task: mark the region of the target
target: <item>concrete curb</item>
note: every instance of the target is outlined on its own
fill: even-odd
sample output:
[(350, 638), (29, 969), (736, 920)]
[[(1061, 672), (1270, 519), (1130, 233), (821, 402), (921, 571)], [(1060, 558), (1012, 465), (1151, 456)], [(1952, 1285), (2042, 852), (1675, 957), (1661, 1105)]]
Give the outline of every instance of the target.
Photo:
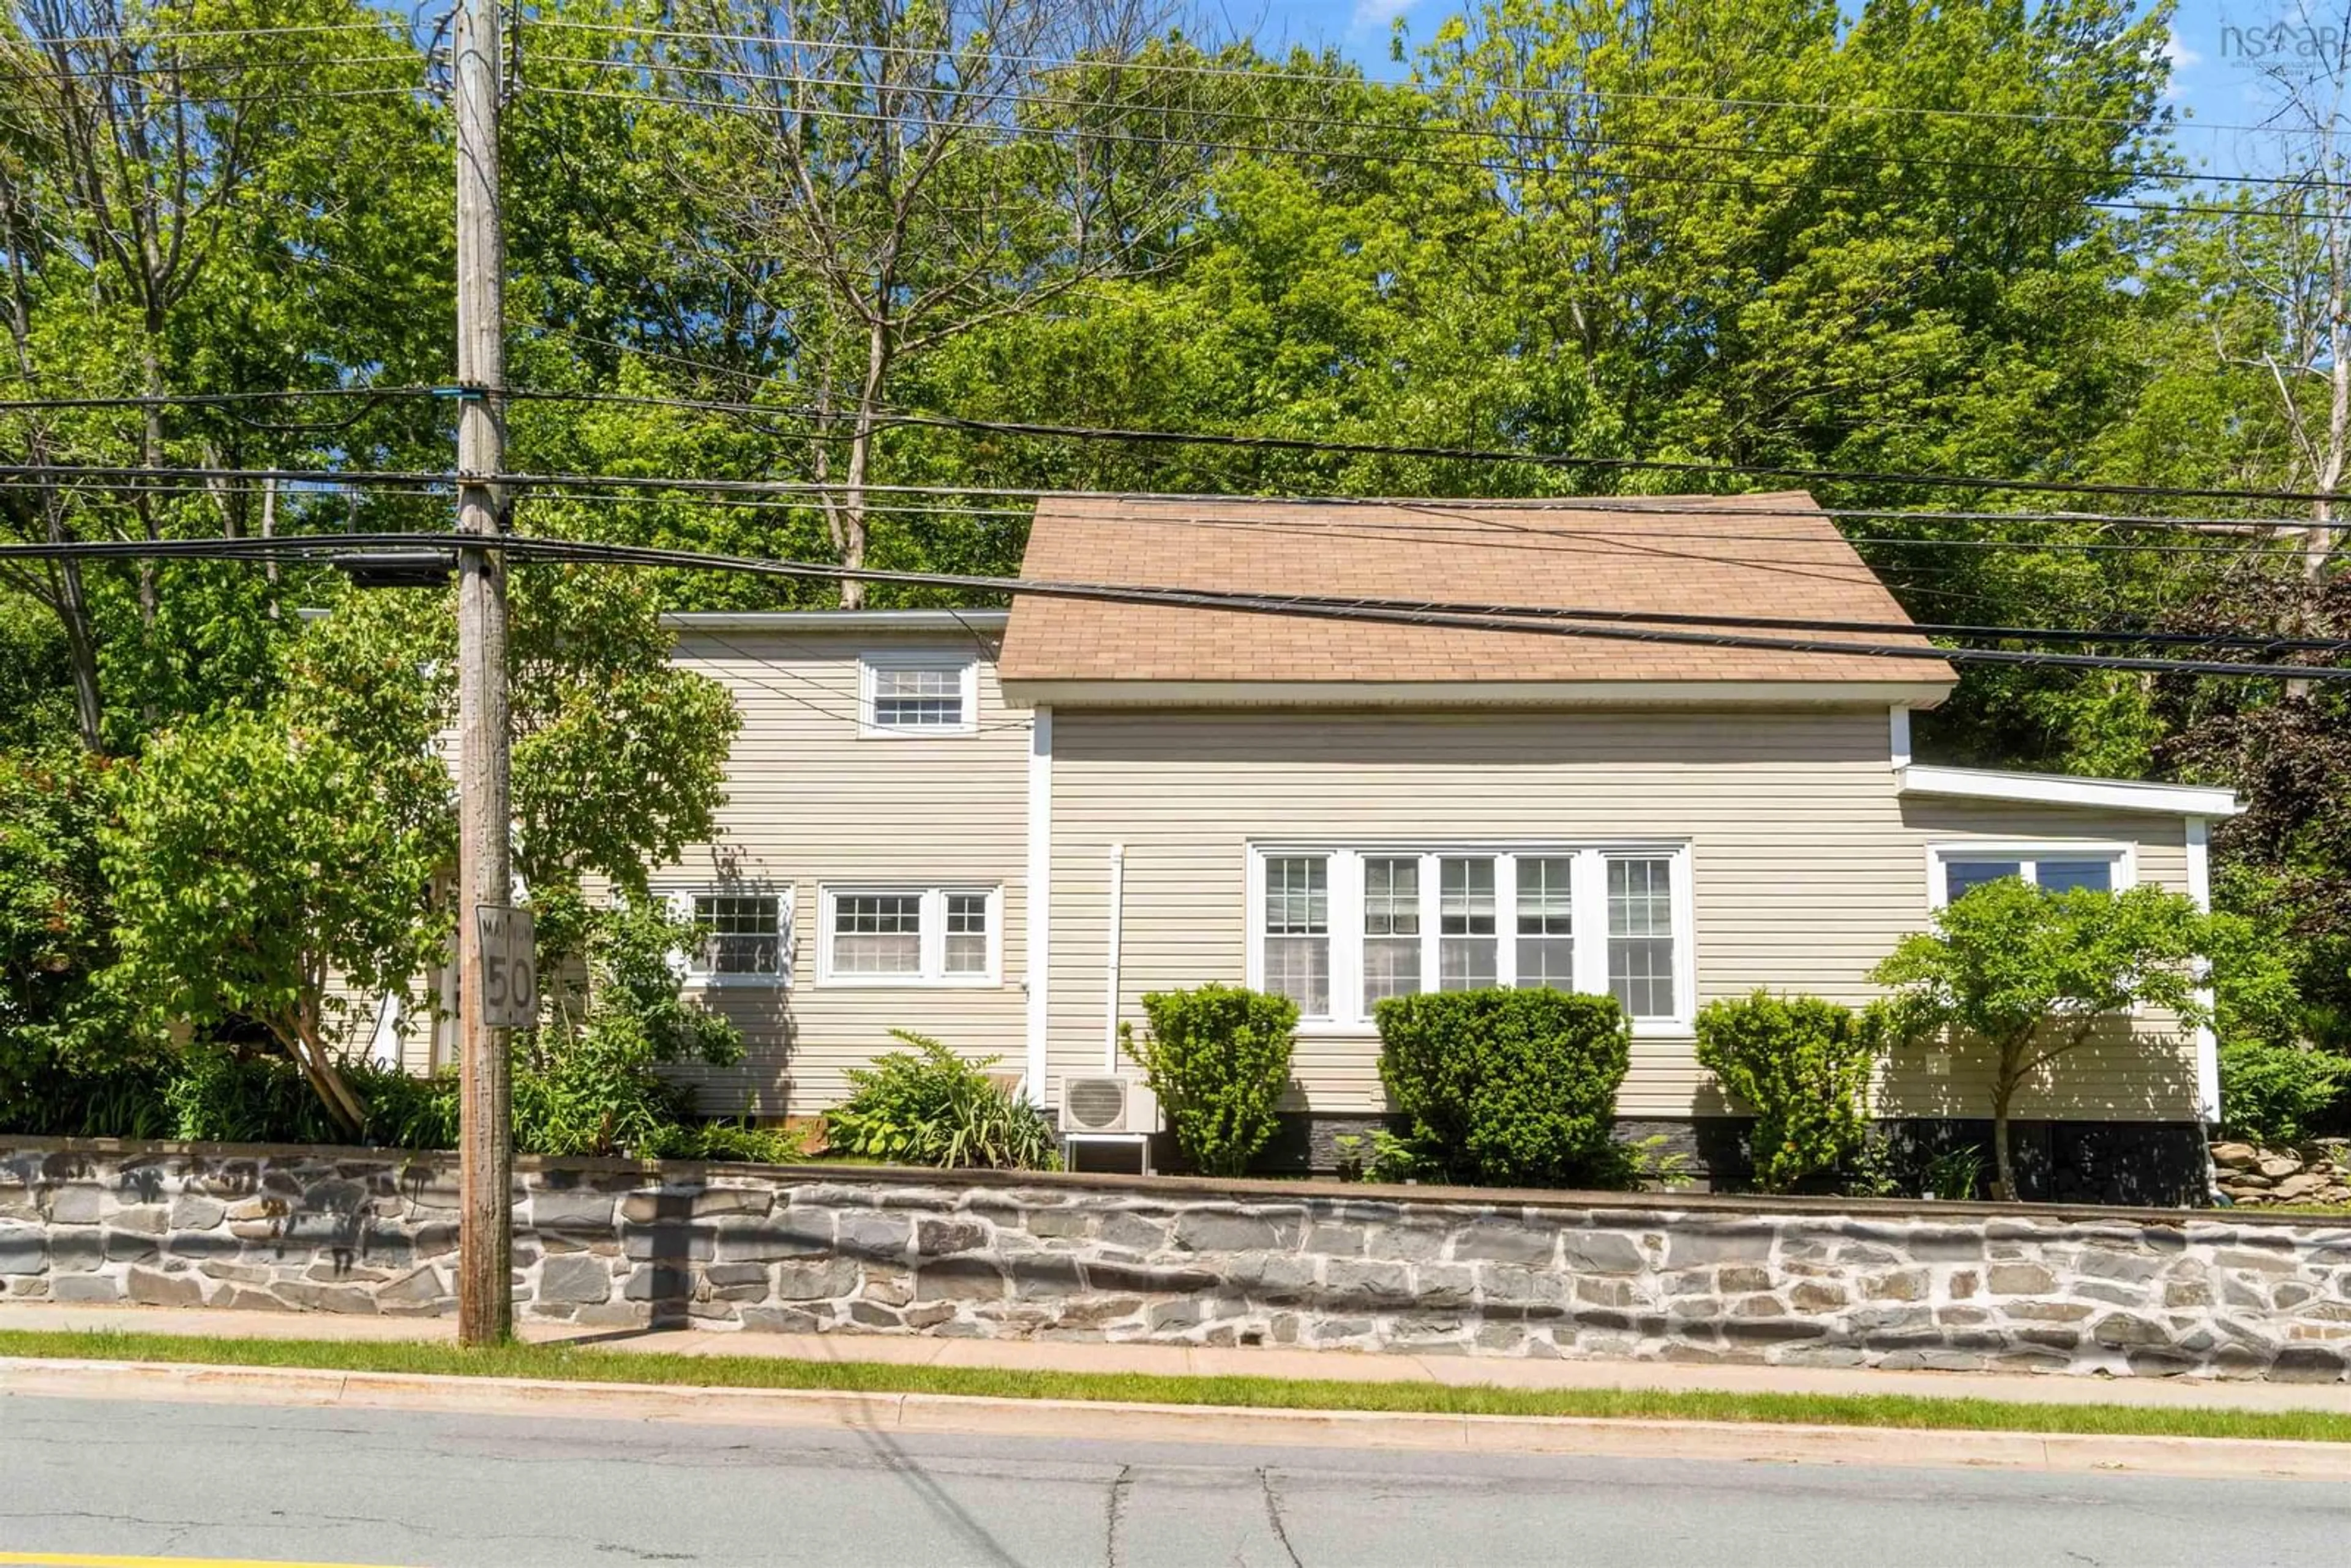
[(38, 1397), (130, 1399), (413, 1410), (448, 1413), (1019, 1437), (1731, 1461), (2158, 1474), (2213, 1478), (2351, 1479), (2351, 1443), (1855, 1427), (1747, 1423), (1271, 1409), (813, 1390), (744, 1389), (151, 1363), (0, 1357), (0, 1394)]

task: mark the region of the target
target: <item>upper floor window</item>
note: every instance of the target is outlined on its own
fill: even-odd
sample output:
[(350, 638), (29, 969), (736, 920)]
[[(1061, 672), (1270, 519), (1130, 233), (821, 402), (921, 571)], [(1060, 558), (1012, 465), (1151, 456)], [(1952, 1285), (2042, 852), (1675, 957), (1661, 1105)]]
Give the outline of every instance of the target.
[(1687, 849), (1545, 848), (1523, 850), (1259, 849), (1252, 856), (1252, 983), (1294, 999), (1307, 1021), (1361, 1028), (1386, 998), (1496, 986), (1541, 986), (1614, 996), (1637, 1025), (1667, 1030), (1689, 1019), (1694, 988), (1688, 933)]
[(889, 652), (866, 653), (861, 660), (861, 732), (870, 736), (908, 736), (971, 734), (977, 728), (977, 660), (966, 655)]
[(2081, 889), (2108, 893), (2132, 884), (2131, 858), (2127, 849), (2058, 844), (2030, 846), (1952, 844), (1938, 846), (1931, 852), (1930, 903), (1938, 908), (1984, 883), (2012, 876), (2053, 893)]

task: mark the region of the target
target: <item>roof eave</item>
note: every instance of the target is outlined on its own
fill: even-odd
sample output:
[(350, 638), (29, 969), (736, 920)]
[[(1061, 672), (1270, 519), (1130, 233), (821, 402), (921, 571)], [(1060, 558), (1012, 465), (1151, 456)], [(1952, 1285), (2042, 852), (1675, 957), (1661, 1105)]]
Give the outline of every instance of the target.
[(2233, 792), (2226, 789), (1910, 764), (1897, 771), (1898, 791), (1905, 795), (2081, 807), (2190, 817), (2224, 818), (2240, 814), (2243, 810)]
[(1026, 706), (1145, 708), (1249, 707), (1708, 707), (1754, 706), (1891, 706), (1932, 707), (1948, 696), (1955, 680), (1725, 679), (1324, 681), (1258, 681), (1064, 678), (1001, 674), (1006, 701)]

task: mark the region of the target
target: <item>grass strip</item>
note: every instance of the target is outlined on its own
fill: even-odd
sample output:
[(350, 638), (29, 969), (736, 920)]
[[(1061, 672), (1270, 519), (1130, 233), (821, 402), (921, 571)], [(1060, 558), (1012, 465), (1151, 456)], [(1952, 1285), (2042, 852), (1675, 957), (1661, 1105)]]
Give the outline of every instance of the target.
[(101, 1328), (85, 1331), (0, 1330), (0, 1356), (149, 1362), (754, 1389), (787, 1389), (1332, 1411), (1779, 1423), (1912, 1429), (2351, 1442), (2351, 1415), (2322, 1411), (2273, 1411), (2053, 1403), (1902, 1395), (1825, 1395), (1657, 1389), (1521, 1389), (1491, 1385), (947, 1367), (752, 1356), (691, 1356), (544, 1343), (475, 1351), (436, 1342), (349, 1342), (183, 1336)]

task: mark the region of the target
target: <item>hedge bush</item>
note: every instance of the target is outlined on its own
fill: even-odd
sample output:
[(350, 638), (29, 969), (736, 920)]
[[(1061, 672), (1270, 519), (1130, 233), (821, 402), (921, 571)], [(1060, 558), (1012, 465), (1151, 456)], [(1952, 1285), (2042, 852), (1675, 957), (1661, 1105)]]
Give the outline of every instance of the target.
[(1756, 1113), (1750, 1145), (1756, 1185), (1765, 1192), (1785, 1192), (1808, 1175), (1835, 1167), (1861, 1153), (1868, 1128), (1866, 1101), (1873, 1064), (1886, 1037), (1880, 1019), (1813, 996), (1776, 997), (1760, 988), (1747, 998), (1718, 1000), (1702, 1008), (1696, 1021), (1697, 1057), (1729, 1093)]
[(1383, 1082), (1410, 1127), (1405, 1140), (1424, 1165), (1451, 1181), (1489, 1185), (1616, 1185), (1627, 1178), (1627, 1158), (1611, 1139), (1615, 1099), (1629, 1061), (1630, 1028), (1614, 998), (1541, 988), (1495, 988), (1385, 998), (1376, 1006)]
[(1144, 995), (1142, 999), (1150, 1032), (1140, 1040), (1123, 1024), (1120, 1036), (1127, 1053), (1141, 1067), (1182, 1152), (1196, 1169), (1210, 1176), (1240, 1176), (1277, 1131), (1276, 1107), (1287, 1090), (1298, 1008), (1287, 998), (1220, 984)]

